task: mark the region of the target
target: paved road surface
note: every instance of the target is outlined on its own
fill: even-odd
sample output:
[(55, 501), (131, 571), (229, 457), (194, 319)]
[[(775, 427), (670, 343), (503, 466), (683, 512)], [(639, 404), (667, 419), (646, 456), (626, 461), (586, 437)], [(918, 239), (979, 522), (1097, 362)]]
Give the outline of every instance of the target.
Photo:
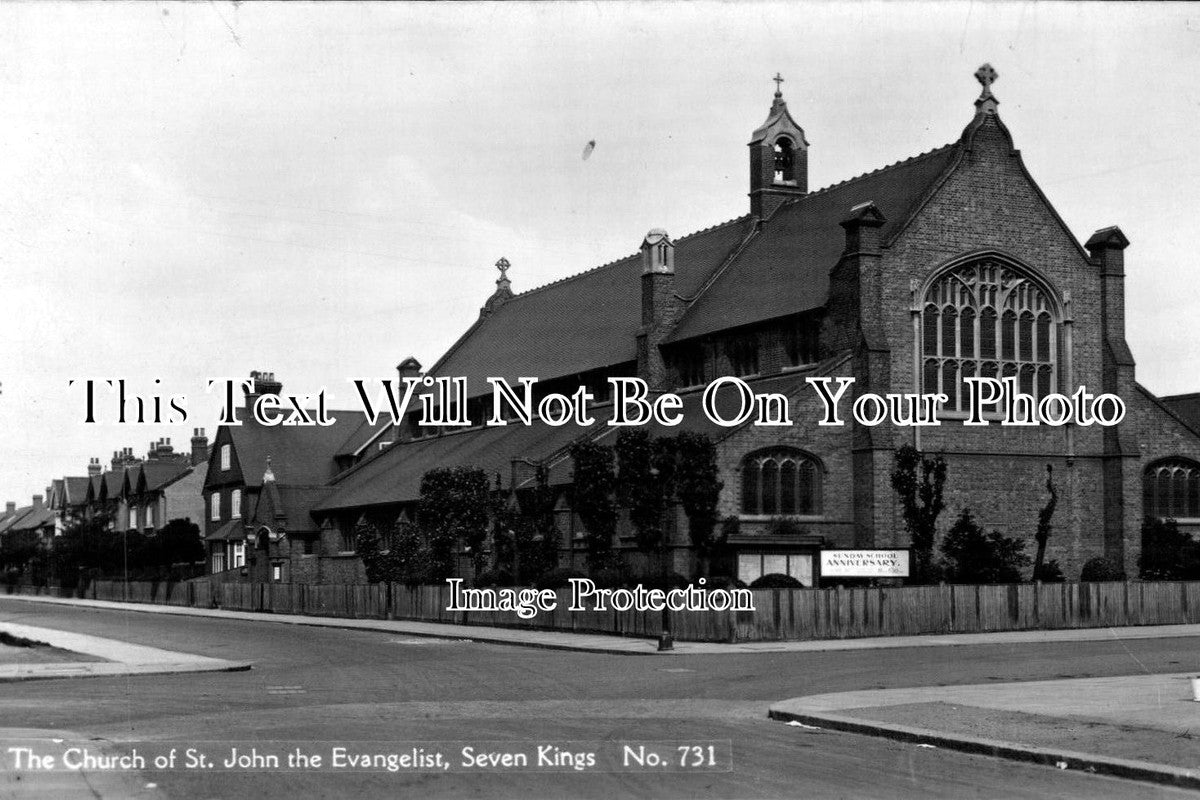
[(861, 689), (1166, 672), (1194, 669), (1199, 640), (1185, 639), (1010, 645), (797, 654), (775, 653), (661, 659), (576, 653), (401, 637), (387, 634), (12, 603), (0, 602), (0, 619), (80, 632), (196, 654), (257, 662), (252, 672), (44, 681), (0, 685), (0, 725), (75, 731), (116, 741), (219, 741), (290, 740), (320, 742), (447, 740), (538, 742), (633, 740), (730, 739), (734, 771), (711, 774), (557, 773), (553, 774), (225, 773), (178, 772), (147, 774), (161, 792), (173, 797), (504, 797), (967, 797), (1155, 797), (1198, 796), (1158, 787), (845, 734), (791, 727), (765, 719), (768, 702), (798, 695)]

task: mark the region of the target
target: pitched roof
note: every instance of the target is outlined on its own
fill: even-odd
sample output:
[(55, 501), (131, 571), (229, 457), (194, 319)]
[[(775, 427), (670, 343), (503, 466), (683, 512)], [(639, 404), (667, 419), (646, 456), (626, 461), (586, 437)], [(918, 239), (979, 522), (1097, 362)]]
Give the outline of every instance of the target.
[(1170, 409), (1174, 414), (1190, 423), (1192, 427), (1200, 429), (1200, 393), (1192, 393), (1170, 396), (1165, 396), (1157, 398), (1160, 403)]
[[(492, 481), (498, 473), (504, 488), (509, 488), (513, 477), (512, 460), (550, 461), (550, 484), (561, 485), (571, 482), (571, 463), (564, 450), (575, 439), (591, 436), (611, 444), (620, 430), (606, 424), (612, 415), (610, 404), (597, 404), (591, 409), (597, 421), (590, 429), (570, 424), (559, 427), (550, 426), (537, 420), (530, 426), (515, 424), (499, 427), (482, 427), (445, 433), (439, 436), (397, 443), (374, 458), (359, 465), (334, 481), (332, 495), (313, 507), (316, 512), (329, 512), (410, 502), (419, 499), (421, 479), (427, 471), (440, 467), (468, 466), (482, 469)], [(708, 419), (701, 409), (702, 391), (682, 392), (683, 420), (677, 427), (651, 424), (644, 427), (653, 435), (672, 435), (685, 431), (705, 433), (718, 440), (730, 434), (736, 428), (723, 427)], [(809, 371), (791, 371), (747, 382), (757, 391), (792, 394), (800, 390)], [(733, 419), (737, 400), (736, 391), (717, 392), (717, 409), (723, 417)], [(529, 483), (517, 475), (518, 488)]]
[[(433, 375), (466, 377), (472, 396), (490, 391), (484, 379), (492, 375), (513, 381), (521, 376), (534, 376), (545, 380), (636, 360), (636, 335), (641, 323), (640, 289), (641, 257), (638, 253), (574, 276), (512, 297), (489, 314), (481, 317), (429, 372)], [(676, 289), (683, 294), (695, 293), (753, 229), (753, 219), (744, 216), (675, 240)]]
[(86, 476), (69, 476), (64, 478), (65, 496), (65, 503), (68, 505), (82, 505), (85, 501), (90, 478)]
[(398, 443), (339, 477), (333, 484), (336, 491), (316, 506), (317, 511), (332, 511), (416, 501), (420, 495), (420, 482), (425, 472), (438, 467), (471, 466), (483, 469), (491, 481), (498, 472), (507, 486), (512, 469), (511, 463), (514, 458), (536, 459), (550, 455), (587, 432), (574, 424), (555, 427), (536, 422), (530, 426), (515, 424), (499, 427), (485, 427), (451, 432), (436, 436)]
[(335, 492), (334, 487), (324, 486), (281, 486), (275, 481), (264, 484), (251, 519), (252, 524), (277, 528), (282, 523), (288, 533), (311, 532), (319, 530), (310, 513), (316, 505)]
[(242, 425), (225, 427), (234, 446), (245, 486), (261, 487), (268, 456), (278, 483), (289, 485), (320, 485), (330, 480), (334, 474), (333, 456), (343, 450), (346, 442), (361, 431), (365, 417), (361, 411), (332, 411), (335, 422), (328, 426), (280, 426), (268, 427), (247, 419)]
[[(819, 308), (827, 301), (829, 271), (838, 263), (846, 237), (839, 224), (853, 206), (872, 200), (888, 219), (880, 234), (886, 241), (898, 232), (962, 150), (959, 143), (954, 143), (791, 200), (757, 228), (748, 215), (675, 240), (676, 292), (691, 303), (666, 341), (678, 341)], [(636, 337), (641, 321), (640, 254), (636, 254), (511, 298), (478, 320), (430, 371), (434, 375), (466, 377), (472, 397), (488, 391), (485, 377), (554, 379), (636, 360)]]
[(17, 508), (13, 514), (0, 519), (0, 533), (5, 533), (11, 530), (20, 523), (22, 519), (33, 511), (32, 505)]
[(783, 205), (703, 293), (691, 305), (666, 341), (679, 341), (738, 326), (760, 322), (821, 307), (827, 301), (829, 272), (836, 264), (844, 248), (845, 234), (839, 224), (854, 206), (872, 200), (888, 219), (880, 232), (883, 241), (888, 241), (907, 221), (912, 212), (959, 153), (957, 144), (952, 144), (814, 192)]
[(28, 512), (23, 515), (7, 528), (7, 532), (32, 531), (54, 524), (56, 517), (55, 511), (44, 506), (39, 509), (30, 508)]

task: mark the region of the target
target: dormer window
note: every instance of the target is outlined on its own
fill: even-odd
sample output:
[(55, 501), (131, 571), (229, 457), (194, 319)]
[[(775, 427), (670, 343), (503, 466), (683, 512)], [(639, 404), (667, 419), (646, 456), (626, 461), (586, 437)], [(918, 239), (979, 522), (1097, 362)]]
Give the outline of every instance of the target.
[(793, 144), (791, 140), (786, 137), (782, 137), (774, 144), (774, 183), (795, 183)]

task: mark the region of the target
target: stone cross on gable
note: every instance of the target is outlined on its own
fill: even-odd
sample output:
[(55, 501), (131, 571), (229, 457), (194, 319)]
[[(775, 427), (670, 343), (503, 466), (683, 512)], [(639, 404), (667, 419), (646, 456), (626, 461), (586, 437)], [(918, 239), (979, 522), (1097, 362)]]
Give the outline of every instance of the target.
[(776, 75), (772, 80), (777, 83), (776, 96), (781, 96), (781, 85), (784, 80), (778, 71)]
[(999, 77), (998, 73), (990, 64), (986, 63), (977, 69), (974, 75), (983, 88), (980, 96), (975, 102), (977, 109), (982, 113), (995, 114), (998, 102), (992, 93), (991, 86)]
[(507, 271), (511, 266), (505, 257), (501, 257), (496, 263), (495, 266), (500, 270), (500, 277), (497, 282), (507, 281)]
[(999, 77), (995, 69), (989, 64), (985, 63), (975, 72), (975, 76), (984, 88), (984, 91), (990, 93), (990, 87)]

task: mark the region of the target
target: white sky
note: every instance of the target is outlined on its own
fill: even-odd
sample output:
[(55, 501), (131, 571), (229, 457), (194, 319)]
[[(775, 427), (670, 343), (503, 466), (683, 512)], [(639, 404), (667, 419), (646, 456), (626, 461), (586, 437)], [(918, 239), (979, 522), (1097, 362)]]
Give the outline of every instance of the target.
[[(819, 4), (231, 4), (194, 2), (129, 4), (0, 3), (0, 499), (26, 502), (55, 476), (84, 473), (87, 459), (165, 436), (184, 447), (193, 427), (217, 427), (204, 379), (272, 369), (289, 393), (330, 387), (334, 407), (354, 407), (347, 376), (393, 376), (395, 363), (412, 354), (429, 366), (472, 321), (493, 287), (496, 258), (507, 255), (517, 292), (631, 253), (651, 226), (679, 236), (746, 212), (748, 134), (765, 118), (778, 69), (789, 105), (810, 139), (810, 187), (820, 187), (953, 141), (970, 118), (979, 88), (971, 73), (985, 60), (997, 67), (1000, 111), (1034, 175), (1079, 238), (1118, 223), (1134, 243), (1127, 253), (1128, 335), (1143, 383), (1161, 394), (1200, 390), (1200, 291), (1195, 252), (1200, 116), (1200, 8), (1194, 6), (1042, 3)], [(84, 426), (82, 397), (67, 380), (122, 376), (147, 394), (160, 377), (167, 394), (187, 394), (192, 419), (180, 426)], [(597, 150), (584, 162), (581, 149), (594, 138)]]

